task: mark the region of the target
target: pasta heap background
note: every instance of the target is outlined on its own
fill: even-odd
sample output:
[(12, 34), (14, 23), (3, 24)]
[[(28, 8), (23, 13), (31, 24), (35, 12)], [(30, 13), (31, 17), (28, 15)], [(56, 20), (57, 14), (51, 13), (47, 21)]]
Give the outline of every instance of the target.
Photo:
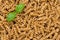
[[(0, 0), (0, 40), (60, 40), (60, 0)], [(17, 5), (21, 3), (24, 3), (25, 4), (25, 8), (24, 8), (23, 12), (17, 15), (14, 21), (10, 22), (8, 22), (6, 21), (6, 17), (8, 13), (14, 11), (16, 6)]]

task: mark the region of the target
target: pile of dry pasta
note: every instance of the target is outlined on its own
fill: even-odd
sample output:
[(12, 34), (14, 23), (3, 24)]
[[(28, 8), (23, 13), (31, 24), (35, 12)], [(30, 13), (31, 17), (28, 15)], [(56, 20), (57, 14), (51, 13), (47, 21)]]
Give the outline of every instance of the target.
[[(0, 40), (60, 40), (60, 0), (0, 0)], [(24, 8), (23, 12), (17, 15), (14, 21), (10, 22), (8, 22), (6, 21), (6, 17), (8, 13), (14, 11), (17, 4), (19, 4), (20, 3), (24, 3), (25, 4), (25, 8)]]

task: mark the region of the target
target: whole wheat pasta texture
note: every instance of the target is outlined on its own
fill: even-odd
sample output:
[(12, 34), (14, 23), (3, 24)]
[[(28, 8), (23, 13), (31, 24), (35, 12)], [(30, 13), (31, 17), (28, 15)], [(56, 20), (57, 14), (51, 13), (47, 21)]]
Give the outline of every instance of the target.
[[(0, 0), (0, 40), (60, 40), (60, 0)], [(21, 3), (24, 3), (25, 5), (25, 7), (22, 13), (17, 15), (14, 21), (10, 22), (8, 22), (6, 21), (6, 17), (8, 13), (14, 11), (16, 6), (17, 5)]]

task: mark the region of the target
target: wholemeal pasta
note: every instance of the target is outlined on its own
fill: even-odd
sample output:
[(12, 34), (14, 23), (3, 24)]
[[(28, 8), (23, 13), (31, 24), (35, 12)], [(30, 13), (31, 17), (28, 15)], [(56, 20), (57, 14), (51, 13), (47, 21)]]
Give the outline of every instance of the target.
[[(0, 40), (60, 40), (60, 0), (0, 0)], [(6, 17), (9, 12), (13, 12), (15, 9), (16, 5), (21, 4), (19, 3), (24, 3), (25, 5), (25, 7), (22, 13), (21, 11), (21, 14), (17, 14), (15, 19), (13, 21), (9, 22), (7, 22)]]

